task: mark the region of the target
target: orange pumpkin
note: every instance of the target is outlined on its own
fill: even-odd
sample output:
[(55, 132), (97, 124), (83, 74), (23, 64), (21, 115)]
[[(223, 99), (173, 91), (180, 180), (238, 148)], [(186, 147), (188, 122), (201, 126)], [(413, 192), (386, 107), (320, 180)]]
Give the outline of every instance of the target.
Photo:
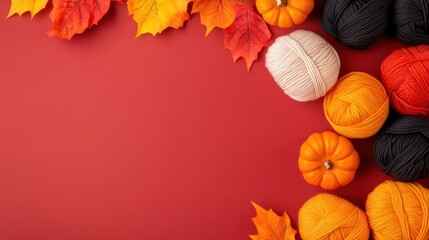
[(256, 0), (256, 5), (258, 12), (262, 15), (264, 19), (268, 24), (285, 28), (289, 28), (295, 25), (301, 24), (306, 20), (308, 15), (310, 14), (314, 7), (314, 0)]
[(300, 154), (298, 162), (299, 168), (302, 173), (305, 180), (309, 183), (323, 188), (328, 190), (332, 190), (349, 183), (354, 179), (355, 173), (359, 165), (359, 155), (353, 147), (352, 143), (346, 138), (330, 131), (319, 133), (314, 133), (301, 145)]

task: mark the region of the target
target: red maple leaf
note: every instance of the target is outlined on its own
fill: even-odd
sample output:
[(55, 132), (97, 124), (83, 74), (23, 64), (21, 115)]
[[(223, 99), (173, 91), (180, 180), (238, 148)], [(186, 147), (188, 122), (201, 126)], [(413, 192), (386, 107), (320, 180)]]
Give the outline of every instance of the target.
[(236, 10), (236, 14), (234, 22), (229, 27), (224, 30), (225, 34), (224, 44), (225, 48), (230, 49), (233, 56), (234, 62), (241, 57), (245, 59), (248, 71), (251, 67), (253, 62), (257, 59), (258, 55), (262, 48), (267, 46), (268, 42), (271, 37), (271, 34), (264, 20), (255, 10), (254, 1), (246, 0), (243, 5), (239, 4), (235, 5)]
[(64, 0), (52, 0), (53, 9), (50, 15), (52, 22), (52, 29), (49, 33), (50, 36), (57, 36), (63, 39), (71, 39), (73, 35), (81, 33), (92, 26), (97, 24), (100, 19), (106, 14), (110, 6), (110, 0), (78, 0), (74, 1)]

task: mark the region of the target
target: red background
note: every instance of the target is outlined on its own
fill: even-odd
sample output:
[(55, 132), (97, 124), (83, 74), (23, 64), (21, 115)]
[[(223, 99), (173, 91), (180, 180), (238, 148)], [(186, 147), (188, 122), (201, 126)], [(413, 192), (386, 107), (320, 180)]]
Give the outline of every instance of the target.
[[(126, 5), (113, 3), (108, 15), (95, 27), (70, 41), (49, 38), (46, 33), (50, 29), (49, 7), (31, 20), (29, 14), (4, 20), (10, 6), (9, 1), (0, 1), (0, 55), (0, 239), (63, 239), (199, 239), (212, 240), (225, 239), (244, 240), (257, 232), (251, 220), (255, 213), (250, 200), (278, 212), (287, 211), (296, 227), (298, 210), (307, 199), (324, 190), (305, 183), (298, 169), (297, 162), (300, 144), (313, 132), (331, 130), (323, 114), (322, 100), (304, 103), (296, 102), (286, 96), (273, 80), (264, 66), (264, 50), (249, 73), (241, 59), (234, 65), (230, 51), (223, 49), (223, 32), (217, 28), (207, 38), (197, 13), (181, 30), (169, 29), (155, 37), (147, 35), (135, 39), (136, 25), (127, 12)], [(339, 43), (323, 32), (319, 24), (320, 0), (307, 23), (297, 28), (310, 29), (323, 36), (336, 47), (342, 61), (341, 75), (354, 71), (365, 71), (379, 78), (379, 64), (392, 50), (405, 46), (386, 35), (365, 51), (352, 50)], [(369, 192), (387, 178), (374, 162), (372, 149), (374, 138), (352, 141), (361, 156), (361, 164), (354, 181), (347, 186), (332, 192), (362, 207)], [(293, 30), (271, 27), (274, 39)], [(423, 184), (429, 188), (429, 178)]]

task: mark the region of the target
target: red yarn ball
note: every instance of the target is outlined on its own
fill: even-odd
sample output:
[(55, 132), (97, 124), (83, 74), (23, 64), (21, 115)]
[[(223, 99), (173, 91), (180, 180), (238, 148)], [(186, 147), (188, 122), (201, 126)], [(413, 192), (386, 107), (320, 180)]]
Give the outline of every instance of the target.
[(382, 62), (381, 68), (381, 72), (383, 83), (390, 97), (391, 104), (396, 111), (405, 115), (420, 115), (429, 118), (429, 45), (420, 45), (418, 46), (400, 49), (393, 52)]

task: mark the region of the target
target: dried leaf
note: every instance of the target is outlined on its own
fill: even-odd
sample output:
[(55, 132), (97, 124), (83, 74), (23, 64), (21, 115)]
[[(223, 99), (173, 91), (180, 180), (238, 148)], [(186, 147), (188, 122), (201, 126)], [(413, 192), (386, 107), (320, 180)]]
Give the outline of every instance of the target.
[(231, 25), (234, 20), (235, 16), (235, 4), (238, 4), (242, 2), (242, 0), (194, 0), (193, 8), (192, 9), (192, 13), (200, 12), (201, 23), (207, 27), (206, 36), (211, 32), (214, 27), (218, 27), (224, 29)]
[(49, 0), (11, 0), (11, 5), (10, 10), (7, 17), (8, 18), (14, 15), (15, 14), (21, 15), (26, 12), (31, 12), (31, 16), (34, 17), (40, 10), (44, 9), (48, 1)]
[(52, 28), (48, 35), (53, 36), (57, 36), (63, 39), (71, 39), (75, 34), (79, 34), (92, 26), (97, 24), (100, 19), (106, 14), (110, 6), (110, 0), (53, 0), (53, 9), (50, 15), (52, 23)]
[(275, 214), (271, 209), (267, 211), (255, 203), (251, 202), (256, 210), (257, 215), (252, 219), (258, 231), (258, 235), (250, 235), (251, 240), (295, 240), (295, 236), (297, 231), (291, 227), (290, 217), (288, 216), (285, 211), (281, 217)]
[(187, 9), (188, 3), (192, 0), (128, 0), (128, 10), (130, 15), (133, 15), (133, 19), (137, 22), (138, 26), (138, 30), (136, 36), (146, 33), (150, 33), (155, 36), (158, 33), (160, 33), (164, 30), (169, 27), (177, 28), (182, 27), (185, 21), (190, 19)]
[(258, 55), (262, 48), (268, 46), (268, 43), (271, 37), (271, 34), (264, 20), (256, 11), (253, 2), (247, 1), (242, 5), (236, 5), (236, 16), (234, 22), (229, 27), (225, 29), (225, 35), (224, 44), (225, 48), (230, 49), (233, 56), (234, 62), (241, 57), (245, 59), (247, 67), (247, 70), (249, 70), (253, 62), (257, 59)]

